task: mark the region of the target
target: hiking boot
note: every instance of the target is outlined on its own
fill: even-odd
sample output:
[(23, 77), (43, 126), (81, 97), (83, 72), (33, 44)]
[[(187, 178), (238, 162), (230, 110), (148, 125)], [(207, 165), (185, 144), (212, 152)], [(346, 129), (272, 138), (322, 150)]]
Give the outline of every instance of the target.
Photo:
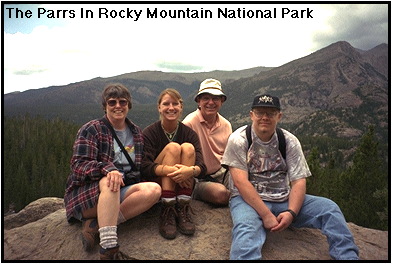
[(130, 257), (119, 250), (119, 245), (113, 248), (105, 249), (101, 247), (100, 250), (100, 260), (133, 260), (133, 258), (130, 258)]
[(93, 218), (94, 219), (83, 219), (82, 222), (82, 229), (81, 236), (83, 247), (85, 251), (91, 251), (94, 247), (99, 241), (99, 237), (98, 228), (99, 230), (97, 219)]
[(173, 239), (175, 238), (177, 233), (176, 224), (176, 212), (175, 208), (176, 200), (174, 200), (170, 202), (163, 202), (162, 205), (161, 213), (160, 218), (159, 231), (162, 236), (167, 239)]
[(182, 234), (189, 235), (193, 235), (195, 232), (195, 226), (191, 218), (190, 212), (194, 214), (190, 205), (190, 200), (181, 200), (181, 198), (178, 202), (177, 209), (177, 226), (179, 230)]

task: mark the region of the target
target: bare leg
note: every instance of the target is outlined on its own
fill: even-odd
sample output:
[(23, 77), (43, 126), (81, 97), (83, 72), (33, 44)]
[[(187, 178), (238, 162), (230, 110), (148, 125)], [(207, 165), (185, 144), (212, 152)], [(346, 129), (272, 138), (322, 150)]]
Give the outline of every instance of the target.
[(107, 178), (102, 178), (99, 183), (100, 189), (100, 193), (98, 201), (97, 210), (97, 215), (99, 227), (110, 226), (116, 226), (117, 224), (118, 215), (120, 207), (120, 190), (116, 192), (111, 191), (107, 184)]
[[(165, 165), (172, 166), (181, 162), (181, 152), (182, 150), (180, 145), (176, 143), (172, 142), (173, 143), (169, 143), (161, 152), (160, 155), (156, 158), (155, 162), (161, 165)], [(176, 186), (176, 184), (171, 178), (164, 176), (161, 177), (161, 182), (162, 190), (167, 190), (174, 191)]]
[(181, 146), (181, 155), (180, 164), (186, 165), (187, 166), (191, 166), (195, 165), (196, 156), (195, 153), (195, 149), (193, 145), (189, 143), (183, 143)]
[(203, 182), (199, 184), (204, 186), (203, 187), (201, 191), (200, 193), (199, 191), (200, 200), (207, 202), (212, 203), (216, 205), (223, 206), (228, 205), (230, 194), (229, 190), (227, 190), (225, 186), (219, 183), (211, 182)]
[(139, 183), (132, 186), (128, 189), (124, 200), (120, 206), (120, 210), (126, 220), (128, 220), (146, 211), (152, 207), (156, 203), (157, 203), (160, 198), (161, 194), (161, 188), (158, 183), (150, 182), (142, 182), (144, 183)]

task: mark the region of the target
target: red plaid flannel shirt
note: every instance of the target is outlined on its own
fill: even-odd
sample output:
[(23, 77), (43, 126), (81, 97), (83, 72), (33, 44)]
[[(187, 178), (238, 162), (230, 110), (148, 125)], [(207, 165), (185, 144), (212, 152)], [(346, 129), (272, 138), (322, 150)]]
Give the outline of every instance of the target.
[[(67, 220), (71, 222), (73, 218), (79, 219), (80, 213), (84, 210), (95, 207), (98, 201), (99, 191), (99, 180), (109, 172), (117, 169), (113, 163), (114, 157), (114, 140), (108, 127), (101, 120), (92, 120), (81, 127), (78, 132), (73, 148), (73, 155), (71, 159), (71, 173), (68, 177), (66, 185), (66, 189), (64, 199), (65, 203)], [(139, 170), (141, 164), (143, 148), (143, 139), (141, 129), (128, 119), (125, 119), (134, 137), (135, 153), (135, 165)]]

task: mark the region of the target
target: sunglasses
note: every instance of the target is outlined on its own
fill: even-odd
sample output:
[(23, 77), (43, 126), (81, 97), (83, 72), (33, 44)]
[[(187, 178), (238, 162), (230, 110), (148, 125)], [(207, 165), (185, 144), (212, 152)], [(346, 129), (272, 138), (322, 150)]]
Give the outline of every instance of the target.
[(108, 106), (112, 107), (117, 105), (118, 102), (120, 106), (124, 107), (128, 105), (128, 101), (123, 99), (119, 100), (117, 100), (111, 99), (113, 100), (108, 100), (107, 102)]

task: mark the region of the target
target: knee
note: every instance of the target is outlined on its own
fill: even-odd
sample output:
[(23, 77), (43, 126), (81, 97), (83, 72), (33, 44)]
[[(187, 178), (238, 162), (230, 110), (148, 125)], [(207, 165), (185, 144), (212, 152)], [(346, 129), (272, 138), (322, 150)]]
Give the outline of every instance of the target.
[(333, 200), (326, 198), (322, 198), (323, 204), (325, 208), (325, 211), (332, 212), (337, 212), (337, 211), (341, 212), (341, 211), (338, 205)]
[(172, 142), (168, 144), (167, 144), (165, 148), (167, 153), (174, 157), (180, 157), (182, 150), (181, 146), (177, 143), (176, 142)]
[(183, 143), (181, 146), (181, 153), (184, 155), (192, 156), (192, 158), (195, 154), (195, 150), (194, 146), (190, 143)]
[(229, 190), (226, 189), (225, 186), (222, 185), (222, 187), (219, 187), (217, 188), (215, 193), (214, 194), (214, 200), (216, 204), (220, 206), (224, 206), (228, 205), (229, 200), (230, 196), (230, 194)]
[(120, 188), (116, 191), (111, 190), (111, 189), (108, 185), (108, 181), (106, 177), (103, 177), (99, 182), (99, 196), (101, 199), (99, 200), (102, 200), (118, 198), (120, 199)]
[(147, 182), (143, 184), (145, 184), (145, 188), (144, 188), (146, 195), (148, 198), (152, 198), (154, 201), (158, 201), (158, 200), (161, 196), (161, 192), (162, 190), (159, 184), (154, 182)]
[(108, 181), (106, 177), (102, 177), (104, 178), (101, 178), (99, 182), (99, 186), (100, 194), (107, 193), (107, 192), (111, 191), (107, 184), (107, 180)]

